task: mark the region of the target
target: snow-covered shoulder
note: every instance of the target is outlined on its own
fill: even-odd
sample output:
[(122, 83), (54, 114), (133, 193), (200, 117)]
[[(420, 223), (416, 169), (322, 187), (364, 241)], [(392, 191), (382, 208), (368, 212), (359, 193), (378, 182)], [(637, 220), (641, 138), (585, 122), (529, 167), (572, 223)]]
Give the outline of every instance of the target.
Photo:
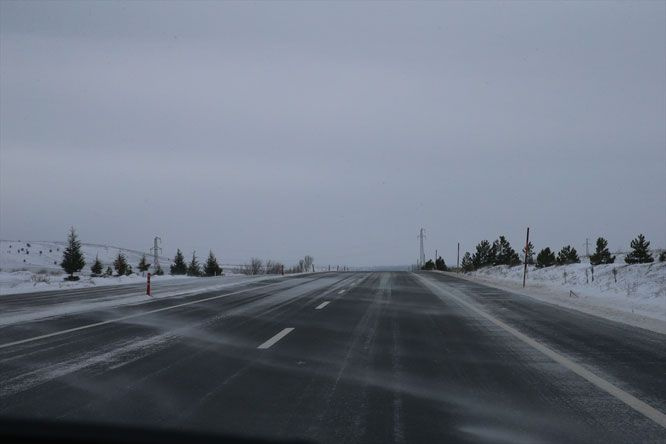
[(528, 267), (527, 287), (522, 289), (523, 266), (503, 266), (487, 267), (461, 276), (526, 295), (537, 299), (648, 329), (666, 333), (666, 262), (656, 262), (648, 264), (630, 264), (620, 263), (592, 266), (588, 263), (581, 263), (543, 268)]

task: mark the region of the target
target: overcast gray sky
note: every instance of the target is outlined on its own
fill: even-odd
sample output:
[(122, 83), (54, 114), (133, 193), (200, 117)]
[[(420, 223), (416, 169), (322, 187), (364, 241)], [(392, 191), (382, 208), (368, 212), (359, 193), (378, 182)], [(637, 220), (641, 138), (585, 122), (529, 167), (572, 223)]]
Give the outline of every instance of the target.
[(480, 240), (506, 234), (518, 250), (528, 224), (536, 247), (559, 248), (569, 242), (582, 251), (585, 237), (606, 236), (613, 251), (643, 231), (656, 247), (666, 247), (666, 7), (664, 2), (468, 3), (178, 2), (1, 2), (0, 11), (0, 237), (7, 239), (64, 240), (68, 226), (75, 225), (83, 240), (147, 250), (154, 234), (162, 237), (166, 254), (172, 255), (176, 247), (204, 255), (211, 247), (225, 263), (258, 256), (292, 263), (309, 252), (319, 264), (405, 264), (418, 258), (418, 227), (426, 227), (428, 256), (437, 248), (448, 262), (455, 262), (456, 241), (469, 251)]

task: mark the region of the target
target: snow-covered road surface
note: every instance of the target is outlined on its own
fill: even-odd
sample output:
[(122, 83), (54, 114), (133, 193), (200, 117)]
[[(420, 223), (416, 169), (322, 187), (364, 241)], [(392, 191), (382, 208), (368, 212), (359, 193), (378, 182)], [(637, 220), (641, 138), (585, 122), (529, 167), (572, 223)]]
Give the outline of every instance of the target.
[[(660, 420), (666, 408), (666, 386), (663, 382), (666, 365), (666, 339), (664, 335), (544, 303), (537, 300), (440, 273), (322, 273), (239, 283), (231, 287), (196, 291), (186, 283), (182, 289), (169, 288), (173, 295), (135, 304), (99, 307), (17, 322), (5, 322), (23, 304), (52, 304), (44, 292), (0, 299), (0, 379), (0, 416), (66, 419), (148, 427), (164, 426), (218, 433), (308, 439), (323, 442), (658, 442), (666, 440), (666, 430)], [(77, 289), (66, 303), (99, 299), (99, 295)]]

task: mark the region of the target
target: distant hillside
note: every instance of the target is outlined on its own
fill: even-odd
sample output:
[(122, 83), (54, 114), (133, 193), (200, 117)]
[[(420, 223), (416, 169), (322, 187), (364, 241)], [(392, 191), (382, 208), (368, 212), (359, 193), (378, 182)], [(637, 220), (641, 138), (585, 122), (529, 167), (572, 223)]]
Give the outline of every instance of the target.
[[(0, 240), (0, 270), (5, 271), (26, 270), (30, 271), (49, 270), (60, 270), (60, 264), (66, 243), (62, 242), (42, 241), (22, 241)], [(105, 267), (111, 266), (113, 261), (117, 256), (119, 252), (123, 252), (131, 266), (136, 267), (141, 257), (145, 253), (151, 264), (153, 260), (152, 253), (136, 250), (107, 245), (87, 243), (81, 243), (86, 262), (86, 266), (83, 271), (87, 273), (97, 255)], [(162, 267), (168, 272), (168, 268), (171, 263), (171, 259), (160, 255), (159, 260)]]

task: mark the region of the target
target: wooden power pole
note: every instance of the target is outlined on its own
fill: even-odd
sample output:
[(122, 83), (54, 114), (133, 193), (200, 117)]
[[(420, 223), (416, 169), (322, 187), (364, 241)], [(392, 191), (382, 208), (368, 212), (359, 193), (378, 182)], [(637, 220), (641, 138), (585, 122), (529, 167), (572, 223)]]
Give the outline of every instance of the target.
[(524, 289), (526, 282), (527, 268), (528, 264), (529, 236), (529, 227), (527, 227), (526, 241), (525, 248), (524, 265), (523, 283), (522, 285)]
[(460, 244), (458, 241), (457, 248), (457, 272), (459, 272), (460, 266)]

